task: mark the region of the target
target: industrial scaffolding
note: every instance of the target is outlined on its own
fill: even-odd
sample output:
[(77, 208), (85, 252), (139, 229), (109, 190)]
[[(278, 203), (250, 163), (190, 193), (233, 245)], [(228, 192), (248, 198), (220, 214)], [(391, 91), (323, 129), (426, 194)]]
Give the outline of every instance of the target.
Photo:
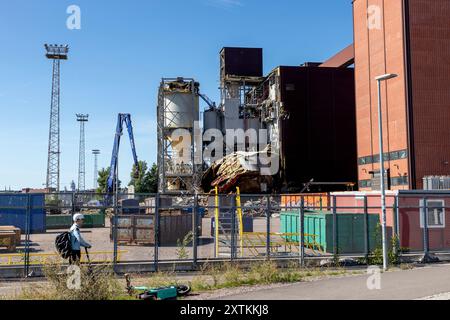
[(201, 178), (202, 170), (201, 132), (199, 126), (199, 85), (193, 78), (163, 78), (159, 90), (157, 112), (158, 134), (158, 191), (162, 193), (193, 193), (197, 191), (199, 187)]

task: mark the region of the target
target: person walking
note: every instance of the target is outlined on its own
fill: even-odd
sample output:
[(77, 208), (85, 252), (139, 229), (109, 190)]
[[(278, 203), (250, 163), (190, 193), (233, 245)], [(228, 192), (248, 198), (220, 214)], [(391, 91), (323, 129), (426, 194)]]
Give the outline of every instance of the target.
[(93, 247), (86, 241), (85, 241), (81, 235), (80, 229), (83, 225), (84, 221), (84, 215), (78, 213), (73, 216), (73, 224), (69, 231), (71, 236), (70, 237), (72, 250), (71, 254), (69, 258), (69, 264), (79, 264), (81, 257), (81, 247), (89, 248)]

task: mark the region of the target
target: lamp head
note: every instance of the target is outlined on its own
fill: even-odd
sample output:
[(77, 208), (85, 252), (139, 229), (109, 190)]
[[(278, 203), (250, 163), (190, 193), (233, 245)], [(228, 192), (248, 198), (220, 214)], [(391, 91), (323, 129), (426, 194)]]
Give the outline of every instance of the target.
[(383, 81), (388, 80), (394, 78), (398, 76), (397, 74), (385, 74), (383, 75), (377, 76), (375, 79), (378, 81)]

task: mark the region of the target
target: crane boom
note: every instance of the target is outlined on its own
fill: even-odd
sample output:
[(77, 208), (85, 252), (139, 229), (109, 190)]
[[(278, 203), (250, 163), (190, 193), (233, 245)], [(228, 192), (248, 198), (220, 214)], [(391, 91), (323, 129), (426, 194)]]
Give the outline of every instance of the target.
[(215, 109), (216, 107), (216, 103), (209, 99), (206, 95), (199, 93), (198, 92), (199, 97), (203, 99), (201, 100), (204, 100), (210, 108), (211, 109)]
[(132, 123), (130, 114), (119, 114), (116, 129), (115, 137), (113, 147), (110, 170), (107, 182), (107, 193), (111, 193), (113, 192), (117, 177), (116, 175), (117, 171), (118, 159), (119, 150), (121, 137), (123, 133), (124, 124), (126, 125), (130, 141), (135, 167), (135, 176), (137, 176), (139, 172), (138, 158), (136, 153), (136, 149), (134, 139)]

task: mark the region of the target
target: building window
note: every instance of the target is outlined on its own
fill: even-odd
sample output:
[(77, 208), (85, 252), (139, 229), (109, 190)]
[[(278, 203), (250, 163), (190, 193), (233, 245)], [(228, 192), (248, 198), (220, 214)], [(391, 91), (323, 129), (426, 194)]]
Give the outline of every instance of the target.
[[(400, 151), (396, 151), (388, 153), (384, 153), (383, 155), (384, 161), (406, 159), (407, 157), (407, 150), (402, 150)], [(359, 165), (363, 165), (377, 163), (380, 161), (380, 156), (378, 153), (377, 155), (362, 157), (358, 159), (358, 163)]]
[(408, 176), (402, 176), (398, 177), (392, 177), (391, 180), (391, 185), (394, 186), (399, 186), (408, 185)]
[(406, 159), (407, 157), (407, 150), (403, 150), (398, 152), (399, 156), (399, 159)]
[[(427, 224), (428, 228), (445, 228), (445, 200), (427, 200)], [(424, 224), (423, 217), (425, 202), (424, 200), (420, 200), (420, 227), (424, 229)]]
[(360, 180), (359, 183), (359, 188), (371, 188), (372, 183), (371, 182), (373, 181), (369, 180)]
[(399, 156), (399, 152), (392, 152), (390, 155), (390, 160), (396, 160), (400, 159)]

